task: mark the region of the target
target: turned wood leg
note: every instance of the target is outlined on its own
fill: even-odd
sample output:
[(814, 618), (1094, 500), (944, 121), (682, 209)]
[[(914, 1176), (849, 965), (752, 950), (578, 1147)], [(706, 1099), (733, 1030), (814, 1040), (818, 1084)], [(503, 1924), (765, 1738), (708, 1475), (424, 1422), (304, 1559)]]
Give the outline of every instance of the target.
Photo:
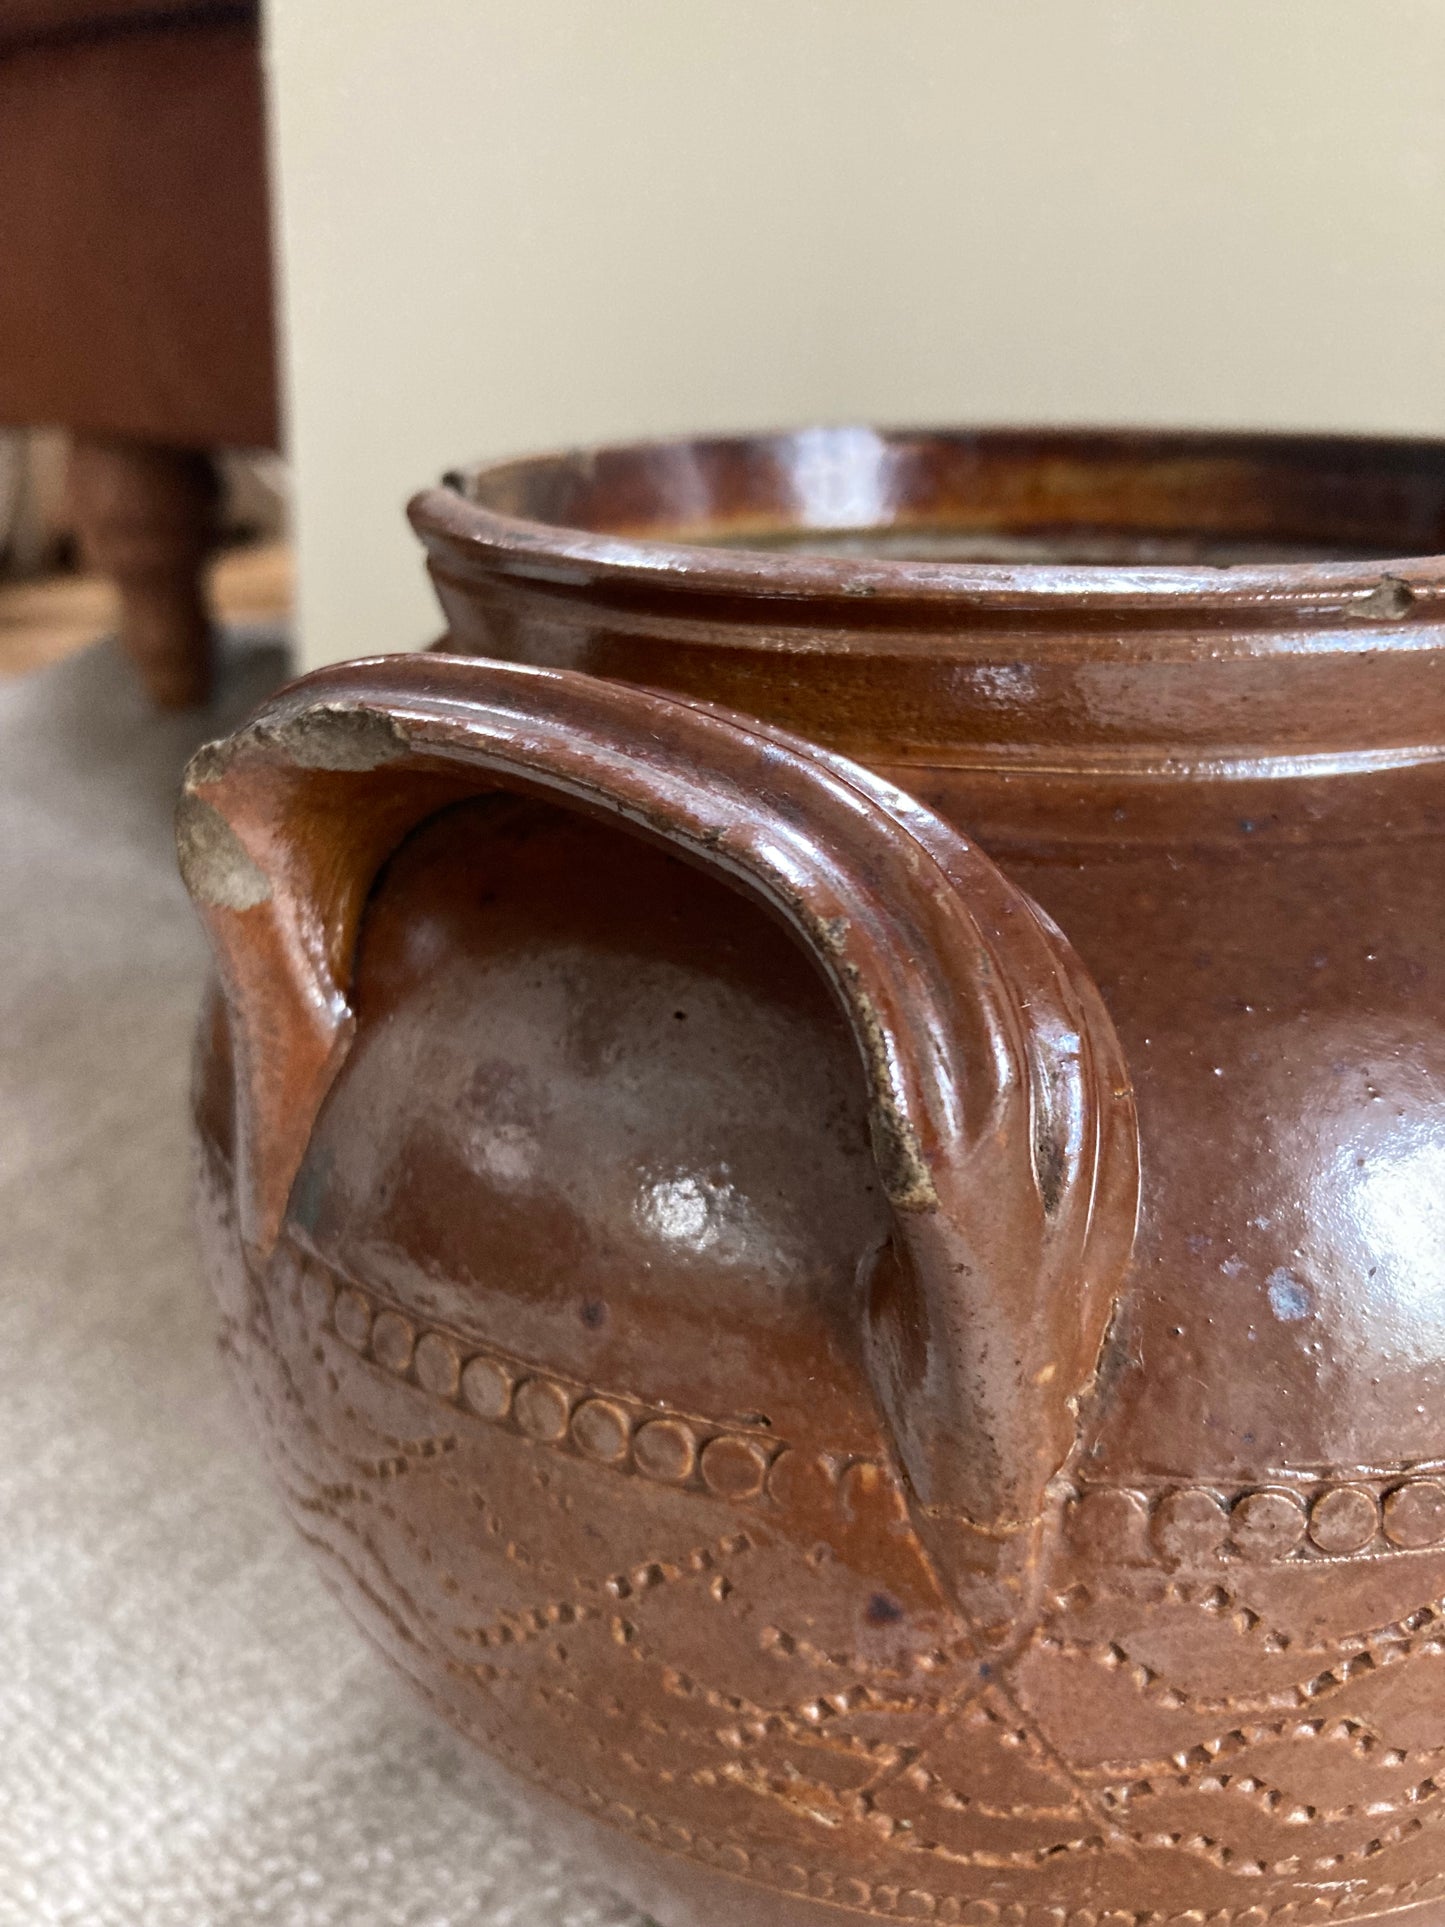
[(204, 569), (216, 541), (219, 486), (215, 465), (207, 453), (118, 438), (76, 437), (71, 451), (70, 480), (75, 521), (89, 563), (114, 580), (120, 597), (120, 641), (135, 664), (153, 701), (161, 707), (181, 707), (203, 701), (211, 686), (213, 639), (204, 589)]

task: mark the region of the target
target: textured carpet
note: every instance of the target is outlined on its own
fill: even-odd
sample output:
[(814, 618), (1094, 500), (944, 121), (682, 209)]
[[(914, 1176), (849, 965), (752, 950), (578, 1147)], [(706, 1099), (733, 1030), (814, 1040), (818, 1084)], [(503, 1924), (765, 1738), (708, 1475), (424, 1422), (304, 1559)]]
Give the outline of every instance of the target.
[(18, 1927), (629, 1927), (637, 1918), (531, 1840), (476, 1758), (410, 1698), (344, 1620), (282, 1518), (221, 1368), (189, 1224), (185, 1102), (190, 1032), (205, 961), (170, 852), (170, 799), (190, 748), (234, 723), (281, 674), (280, 650), (256, 635), (231, 645), (220, 700), (202, 719), (153, 716), (108, 646), (0, 688), (0, 1925)]

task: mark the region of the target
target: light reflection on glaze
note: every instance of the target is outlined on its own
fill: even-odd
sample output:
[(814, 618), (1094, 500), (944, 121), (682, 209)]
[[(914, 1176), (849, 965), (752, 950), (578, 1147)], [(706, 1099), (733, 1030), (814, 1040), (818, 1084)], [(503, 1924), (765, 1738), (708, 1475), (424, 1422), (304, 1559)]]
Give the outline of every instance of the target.
[(470, 1134), (467, 1144), (470, 1165), (478, 1173), (506, 1187), (526, 1185), (537, 1176), (542, 1155), (539, 1140), (534, 1131), (520, 1124), (488, 1123), (479, 1126)]
[[(802, 431), (796, 438), (795, 452), (788, 476), (794, 511), (804, 523), (822, 528), (871, 528), (883, 522), (891, 506), (888, 471), (881, 437), (872, 429), (853, 427), (825, 427)], [(860, 459), (860, 449), (872, 455), (872, 460)]]
[(1329, 1076), (1316, 1074), (1294, 1141), (1281, 1144), (1281, 1153), (1302, 1176), (1299, 1218), (1303, 1235), (1291, 1271), (1315, 1286), (1315, 1303), (1356, 1372), (1388, 1360), (1391, 1371), (1438, 1363), (1445, 1351), (1445, 1145), (1439, 1141), (1437, 1122), (1445, 1097), (1430, 1063), (1437, 1043), (1396, 1018), (1387, 1032), (1378, 1023), (1365, 1051), (1342, 1023), (1323, 1039), (1316, 1062), (1330, 1065)]
[[(1445, 1145), (1431, 1141), (1424, 1127), (1367, 1151), (1362, 1165), (1355, 1145), (1346, 1146), (1316, 1188), (1329, 1194), (1329, 1212), (1321, 1218), (1335, 1240), (1330, 1262), (1353, 1280), (1350, 1317), (1357, 1335), (1370, 1349), (1396, 1353), (1421, 1364), (1438, 1360), (1445, 1347)], [(1340, 1210), (1341, 1195), (1348, 1197), (1348, 1211)]]
[(734, 1261), (764, 1255), (758, 1251), (760, 1229), (753, 1220), (747, 1198), (731, 1183), (688, 1172), (650, 1180), (639, 1193), (633, 1209), (639, 1224), (674, 1248)]

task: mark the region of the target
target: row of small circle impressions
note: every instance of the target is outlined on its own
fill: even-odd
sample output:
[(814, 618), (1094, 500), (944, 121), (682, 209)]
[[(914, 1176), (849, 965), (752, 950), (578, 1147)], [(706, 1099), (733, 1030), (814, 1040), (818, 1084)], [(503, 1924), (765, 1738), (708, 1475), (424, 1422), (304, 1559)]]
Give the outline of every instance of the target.
[(1337, 1483), (1306, 1498), (1279, 1488), (1254, 1489), (1231, 1499), (1205, 1487), (1180, 1487), (1156, 1495), (1123, 1488), (1086, 1488), (1070, 1505), (1070, 1538), (1080, 1550), (1105, 1559), (1134, 1562), (1161, 1555), (1172, 1563), (1193, 1563), (1231, 1554), (1252, 1561), (1279, 1560), (1305, 1548), (1336, 1557), (1364, 1552), (1381, 1536), (1388, 1547), (1417, 1550), (1445, 1543), (1445, 1482), (1423, 1477), (1402, 1480), (1381, 1494), (1359, 1483)]
[(722, 1432), (700, 1436), (697, 1426), (676, 1416), (637, 1412), (618, 1400), (568, 1386), (549, 1376), (514, 1369), (486, 1352), (468, 1355), (453, 1337), (435, 1330), (417, 1330), (410, 1320), (387, 1308), (375, 1309), (363, 1293), (347, 1286), (335, 1291), (322, 1274), (311, 1272), (303, 1284), (311, 1314), (321, 1323), (328, 1317), (341, 1341), (398, 1376), (411, 1376), (432, 1395), (460, 1404), (485, 1421), (512, 1426), (539, 1443), (572, 1445), (584, 1458), (622, 1470), (634, 1470), (662, 1484), (687, 1485), (697, 1480), (719, 1497), (735, 1500), (753, 1499), (763, 1493), (780, 1448), (741, 1434)]
[[(796, 1475), (795, 1455), (741, 1434), (721, 1432), (701, 1438), (695, 1425), (675, 1416), (637, 1413), (617, 1400), (574, 1389), (542, 1374), (516, 1373), (487, 1353), (465, 1356), (454, 1339), (436, 1330), (417, 1331), (410, 1321), (390, 1309), (375, 1310), (364, 1294), (347, 1286), (335, 1292), (322, 1274), (312, 1272), (306, 1282), (317, 1318), (329, 1317), (342, 1341), (398, 1375), (411, 1375), (432, 1395), (461, 1403), (483, 1420), (509, 1424), (540, 1443), (571, 1443), (584, 1457), (672, 1485), (701, 1482), (720, 1497), (747, 1500)], [(1069, 1508), (1070, 1535), (1077, 1548), (1098, 1557), (1134, 1563), (1161, 1555), (1173, 1564), (1208, 1560), (1229, 1552), (1249, 1560), (1279, 1560), (1308, 1545), (1334, 1557), (1363, 1552), (1382, 1534), (1391, 1547), (1417, 1550), (1445, 1542), (1445, 1484), (1431, 1477), (1399, 1481), (1381, 1497), (1359, 1484), (1336, 1484), (1305, 1500), (1280, 1488), (1254, 1489), (1230, 1500), (1205, 1487), (1180, 1487), (1156, 1495), (1119, 1487), (1085, 1488)]]

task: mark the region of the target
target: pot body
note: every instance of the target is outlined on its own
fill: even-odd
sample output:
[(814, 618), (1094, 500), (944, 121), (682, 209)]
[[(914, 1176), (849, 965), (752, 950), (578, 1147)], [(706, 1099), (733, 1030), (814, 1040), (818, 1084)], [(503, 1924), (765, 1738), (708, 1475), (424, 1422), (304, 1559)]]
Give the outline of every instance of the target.
[[(324, 679), (306, 711), (385, 713), (416, 763), (296, 744), (297, 699), (193, 788), (284, 898), (277, 857), (303, 819), (245, 790), (278, 753), (306, 772), (306, 822), (335, 818), (316, 877), (336, 871), (364, 776), (369, 841), (330, 987), (346, 1010), (296, 1125), (269, 1222), (244, 1199), (287, 1110), (256, 1111), (248, 1154), (237, 1100), (287, 1027), (237, 1028), (236, 1010), (276, 971), (247, 935), (261, 888), (192, 864), (223, 961), (197, 1082), (208, 1254), (230, 1337), (295, 1516), (364, 1626), (437, 1708), (538, 1789), (603, 1828), (612, 1864), (667, 1920), (737, 1915), (797, 1927), (837, 1912), (972, 1922), (1307, 1921), (1437, 1908), (1445, 1898), (1445, 690), (1442, 568), (1368, 557), (1440, 546), (1445, 454), (1422, 448), (1096, 437), (888, 437), (830, 436), (633, 451), (484, 472), (415, 506), (457, 649), (597, 679), (646, 725), (607, 754), (632, 769), (700, 697), (767, 727), (720, 721), (677, 753), (717, 789), (726, 736), (764, 747), (753, 780), (773, 852), (816, 803), (768, 787), (792, 731), (811, 782), (881, 778), (874, 800), (942, 865), (849, 852), (834, 866), (893, 893), (982, 901), (983, 963), (909, 922), (917, 1004), (870, 951), (832, 968), (829, 931), (866, 913), (803, 914), (729, 838), (745, 800), (684, 848), (638, 803), (609, 818), (548, 748), (457, 788), (422, 711), (501, 700), (463, 664), (414, 665), (384, 692)], [(994, 1033), (1020, 1052), (970, 1123), (982, 1019), (933, 1015), (926, 955), (994, 984), (1024, 922), (1080, 999), (1050, 1032), (1027, 974)], [(901, 1179), (882, 1151), (858, 981), (893, 1043), (955, 1024), (956, 1128), (898, 1099), (918, 1169)], [(1035, 1223), (983, 1152), (1030, 1133), (1041, 1224), (1078, 1205), (1080, 1230), (1027, 1260), (1050, 1285), (1024, 1316), (1018, 1275), (974, 1299), (971, 1279)], [(950, 1287), (936, 1295), (927, 1227), (950, 1217), (949, 1128), (966, 1141)], [(1038, 1123), (1081, 1035), (1085, 1043), (1056, 1183)], [(1113, 564), (975, 560), (980, 543), (1115, 554)], [(1018, 1456), (1031, 1427), (1050, 1443), (1026, 1478), (979, 1464)], [(990, 1378), (995, 1314), (1028, 1373)], [(535, 686), (524, 680), (496, 740), (521, 741)], [(1138, 1208), (1121, 1109), (1131, 1080), (1139, 1123)], [(1022, 1127), (999, 1107), (1040, 1063)], [(990, 1420), (935, 1450), (972, 1400)], [(965, 873), (960, 830), (998, 864)], [(688, 549), (700, 534), (767, 547)]]

